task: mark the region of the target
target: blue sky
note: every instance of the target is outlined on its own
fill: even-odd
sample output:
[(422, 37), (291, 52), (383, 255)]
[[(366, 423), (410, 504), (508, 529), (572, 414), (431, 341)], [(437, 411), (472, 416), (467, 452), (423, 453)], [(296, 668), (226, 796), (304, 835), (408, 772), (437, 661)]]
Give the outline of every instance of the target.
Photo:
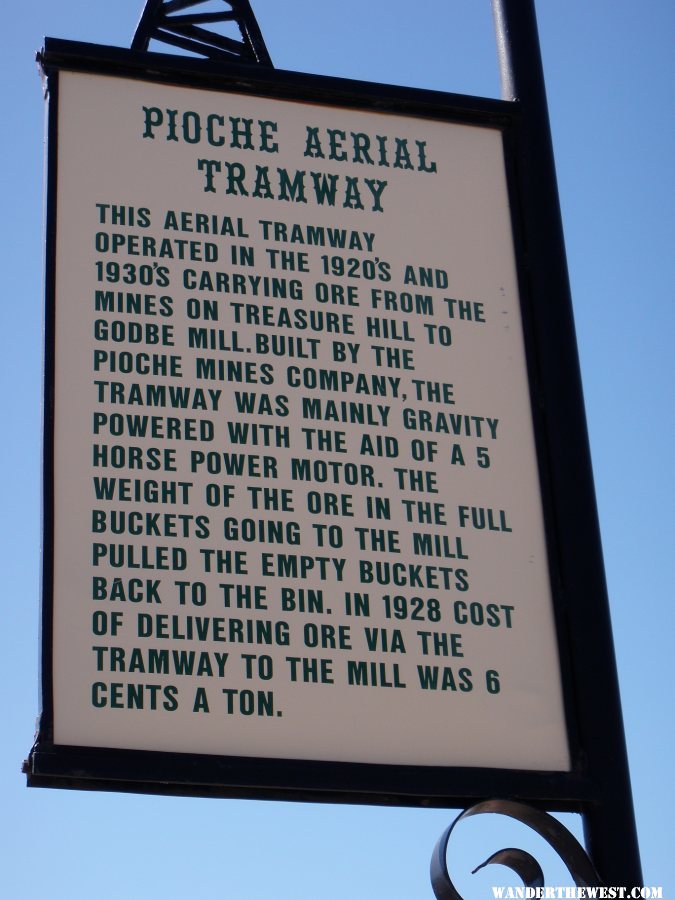
[[(3, 200), (1, 255), (4, 289), (0, 307), (3, 507), (0, 540), (3, 624), (0, 634), (1, 757), (0, 892), (13, 900), (30, 900), (41, 895), (72, 900), (204, 898), (306, 900), (430, 897), (428, 863), (435, 840), (453, 816), (452, 812), (141, 797), (27, 789), (19, 766), (30, 748), (37, 705), (40, 537), (43, 102), (34, 57), (44, 35), (128, 47), (143, 2), (120, 0), (116, 3), (35, 0), (6, 12), (0, 83), (4, 119), (0, 195)], [(628, 749), (645, 880), (672, 895), (675, 877), (672, 849), (673, 759), (673, 410), (673, 62), (675, 11), (666, 0), (642, 4), (620, 0), (547, 0), (537, 4), (624, 711)], [(500, 95), (489, 1), (379, 0), (319, 4), (305, 0), (257, 0), (252, 4), (276, 67), (485, 96)], [(519, 834), (477, 821), (466, 823), (456, 862), (457, 882), (466, 897), (485, 896), (490, 883), (515, 883), (505, 871), (470, 877), (467, 872), (500, 846), (518, 845)], [(558, 884), (563, 875), (554, 866), (547, 881)]]

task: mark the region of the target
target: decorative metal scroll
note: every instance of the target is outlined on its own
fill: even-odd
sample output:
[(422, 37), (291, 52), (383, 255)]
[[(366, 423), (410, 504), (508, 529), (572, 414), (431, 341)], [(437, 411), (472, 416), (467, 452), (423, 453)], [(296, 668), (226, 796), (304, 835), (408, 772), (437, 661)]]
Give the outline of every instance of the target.
[[(547, 841), (566, 865), (577, 887), (601, 886), (601, 881), (591, 861), (583, 848), (572, 834), (558, 821), (547, 813), (517, 802), (501, 800), (492, 800), (479, 803), (460, 814), (439, 838), (432, 856), (430, 869), (431, 883), (437, 900), (463, 900), (449, 876), (446, 857), (448, 844), (453, 830), (463, 819), (482, 813), (495, 813), (508, 816), (528, 826)], [(473, 873), (490, 864), (500, 864), (511, 868), (523, 881), (525, 887), (544, 887), (544, 877), (540, 866), (531, 854), (519, 849), (507, 848), (492, 855), (483, 863), (474, 869)]]
[[(251, 6), (249, 0), (147, 0), (131, 45), (132, 50), (146, 51), (151, 40), (168, 44), (210, 59), (247, 62), (269, 67), (273, 65)], [(236, 33), (237, 29), (242, 39), (230, 36), (227, 31)]]

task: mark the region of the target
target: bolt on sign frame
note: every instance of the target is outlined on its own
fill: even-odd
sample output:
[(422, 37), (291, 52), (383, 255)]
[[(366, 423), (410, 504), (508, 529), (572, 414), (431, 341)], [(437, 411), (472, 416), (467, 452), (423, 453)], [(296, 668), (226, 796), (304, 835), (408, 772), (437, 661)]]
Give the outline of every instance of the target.
[[(638, 884), (641, 879), (543, 81), (532, 5), (494, 1), (506, 97), (500, 101), (49, 39), (39, 57), (48, 98), (44, 548), (41, 710), (38, 735), (25, 767), (29, 785), (187, 795), (455, 807), (495, 796), (583, 814), (591, 856), (606, 884)], [(268, 457), (246, 460), (249, 478), (219, 486), (221, 508), (233, 492), (268, 497), (274, 519), (300, 518), (303, 553), (285, 554), (284, 571), (273, 570), (281, 554), (259, 552), (258, 569), (227, 569), (232, 591), (212, 607), (184, 577), (188, 553), (205, 564), (191, 578), (228, 553), (255, 556), (239, 532), (203, 554), (198, 542), (209, 534), (212, 504), (197, 498), (210, 450), (228, 448), (213, 430), (223, 389), (182, 380), (183, 357), (210, 346), (222, 362), (250, 353), (259, 374), (328, 371), (329, 385), (303, 401), (306, 421), (319, 415), (323, 389), (343, 430), (302, 429), (302, 416), (291, 413), (294, 441), (302, 432), (312, 459), (290, 481), (286, 432)], [(353, 501), (372, 511), (368, 491), (382, 489), (375, 507), (384, 519), (400, 494), (417, 491), (386, 529), (364, 517), (345, 551), (309, 548), (308, 534), (329, 535), (335, 509), (318, 521), (284, 504), (281, 491), (295, 487), (302, 471), (324, 473), (326, 451), (364, 457), (364, 439), (394, 458), (405, 441), (416, 448), (408, 467), (355, 465), (350, 489), (330, 492), (348, 525)], [(486, 442), (513, 419), (494, 507), (477, 474), (441, 490), (426, 432), (407, 433), (396, 418), (414, 422), (424, 406), (427, 421)], [(244, 272), (254, 261), (267, 283), (311, 284), (320, 338), (281, 340), (269, 359), (268, 317), (282, 337), (274, 299), (260, 307)], [(257, 594), (262, 617), (293, 620), (305, 643), (262, 647), (244, 630), (220, 644), (233, 596), (250, 604), (251, 579), (268, 579), (270, 596)], [(125, 464), (108, 472), (116, 429), (141, 420), (129, 403), (161, 404), (167, 372), (210, 417), (145, 417), (155, 431), (152, 448), (124, 433)], [(188, 708), (172, 721), (182, 690), (160, 677), (127, 710), (134, 672), (147, 673), (149, 638), (161, 676), (180, 660), (175, 683), (198, 667)], [(155, 503), (131, 458), (163, 461), (168, 504), (182, 491), (186, 511), (146, 513)], [(434, 544), (432, 566), (401, 562), (400, 536), (425, 526), (436, 494)], [(405, 597), (381, 593), (377, 616), (364, 599), (364, 572), (377, 571), (378, 553), (387, 572), (406, 572)], [(301, 587), (329, 571), (344, 592), (345, 610), (332, 609), (314, 592), (315, 622), (300, 613)], [(180, 536), (174, 549), (107, 533), (113, 515), (134, 507), (136, 533)], [(361, 383), (390, 390), (387, 404), (345, 404), (334, 385), (352, 386), (358, 371)], [(113, 374), (115, 357), (157, 365), (154, 385), (138, 367), (136, 381)], [(284, 716), (261, 686), (285, 665)], [(219, 676), (230, 707), (215, 726), (207, 697)], [(197, 329), (192, 320), (219, 316), (224, 308), (240, 330)], [(424, 692), (439, 677), (454, 701), (450, 712)], [(277, 425), (300, 396), (288, 380), (285, 399), (275, 401)], [(463, 527), (496, 532), (493, 543), (461, 537)], [(409, 670), (393, 656), (414, 642), (418, 652)], [(249, 651), (239, 682), (226, 680), (243, 648)], [(471, 547), (484, 593), (470, 594)], [(261, 527), (259, 501), (235, 510)], [(427, 601), (408, 597), (425, 569)], [(239, 408), (263, 428), (267, 408)], [(126, 553), (118, 578), (111, 568), (114, 545)], [(125, 583), (126, 603), (111, 603), (111, 585)], [(376, 338), (368, 362), (348, 354)], [(169, 599), (154, 568), (183, 592)], [(405, 391), (417, 391), (417, 412), (404, 413)], [(500, 414), (470, 415), (488, 397)], [(202, 299), (217, 278), (221, 306)], [(474, 334), (500, 314), (506, 317), (501, 329)], [(391, 278), (401, 288), (405, 261), (407, 291), (384, 293)], [(182, 338), (173, 294), (187, 310)], [(519, 687), (510, 693), (490, 655)], [(357, 416), (379, 431), (379, 442), (359, 427)], [(460, 385), (475, 406), (460, 413)], [(287, 605), (270, 613), (272, 595), (286, 597)], [(365, 647), (355, 648), (352, 630), (367, 633)], [(504, 602), (490, 602), (498, 590), (504, 565)], [(163, 234), (149, 208), (162, 205)], [(351, 252), (325, 252), (328, 239)], [(451, 296), (455, 275), (465, 301)], [(105, 506), (116, 483), (116, 511)], [(478, 469), (489, 453), (479, 446)]]

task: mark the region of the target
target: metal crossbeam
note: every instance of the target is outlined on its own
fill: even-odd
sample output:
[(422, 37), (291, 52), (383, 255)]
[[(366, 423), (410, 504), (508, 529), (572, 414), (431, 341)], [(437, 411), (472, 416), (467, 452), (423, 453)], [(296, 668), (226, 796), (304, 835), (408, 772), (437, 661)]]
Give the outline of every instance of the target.
[[(167, 44), (210, 59), (247, 62), (269, 67), (273, 65), (249, 0), (147, 0), (131, 45), (132, 50), (147, 51), (151, 40)], [(237, 26), (241, 39), (232, 36), (232, 24)], [(222, 10), (213, 10), (215, 3), (224, 6)], [(221, 30), (216, 30), (219, 26), (226, 26)]]

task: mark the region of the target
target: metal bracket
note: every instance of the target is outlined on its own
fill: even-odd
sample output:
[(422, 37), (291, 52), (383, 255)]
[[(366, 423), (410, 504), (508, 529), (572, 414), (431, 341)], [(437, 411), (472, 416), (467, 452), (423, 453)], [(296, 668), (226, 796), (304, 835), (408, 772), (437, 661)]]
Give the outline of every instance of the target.
[[(171, 45), (209, 59), (252, 63), (271, 68), (273, 65), (249, 0), (147, 0), (132, 41), (131, 50), (147, 51), (151, 40)], [(235, 32), (235, 25), (241, 36), (241, 41), (227, 34), (228, 29)], [(214, 11), (214, 6), (221, 6), (225, 8)]]
[[(477, 804), (461, 813), (440, 837), (432, 855), (430, 873), (432, 887), (437, 900), (462, 900), (448, 873), (446, 856), (449, 840), (453, 830), (460, 821), (471, 816), (484, 813), (495, 813), (508, 816), (528, 826), (548, 842), (564, 862), (573, 878), (576, 886), (599, 887), (602, 883), (591, 861), (583, 848), (572, 834), (557, 820), (547, 813), (524, 804), (503, 800), (490, 800)], [(538, 863), (528, 852), (519, 849), (507, 848), (491, 855), (486, 861), (474, 869), (473, 873), (490, 864), (499, 864), (509, 867), (520, 876), (526, 887), (535, 888), (544, 886), (544, 875)]]

